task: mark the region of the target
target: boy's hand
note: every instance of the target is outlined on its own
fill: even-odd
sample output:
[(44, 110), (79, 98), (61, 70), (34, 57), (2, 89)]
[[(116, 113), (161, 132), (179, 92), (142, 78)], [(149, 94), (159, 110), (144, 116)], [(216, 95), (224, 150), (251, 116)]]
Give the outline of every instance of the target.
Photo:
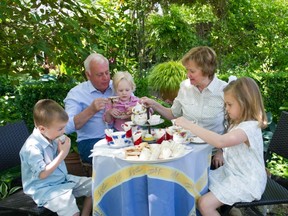
[(65, 142), (63, 143), (62, 144), (59, 140), (58, 147), (58, 151), (59, 155), (61, 153), (63, 153), (64, 157), (65, 158), (68, 154), (70, 150), (71, 145), (71, 141), (69, 137), (66, 136)]

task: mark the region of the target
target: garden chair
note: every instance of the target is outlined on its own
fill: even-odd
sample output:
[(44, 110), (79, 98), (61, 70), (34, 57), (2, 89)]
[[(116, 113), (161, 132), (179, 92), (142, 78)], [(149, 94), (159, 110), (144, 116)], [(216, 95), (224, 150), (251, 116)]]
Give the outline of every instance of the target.
[[(264, 215), (255, 207), (260, 206), (268, 205), (287, 204), (288, 202), (288, 190), (282, 186), (274, 180), (268, 177), (267, 181), (266, 188), (260, 200), (251, 202), (240, 202), (236, 203), (232, 206), (225, 205), (221, 210), (223, 216), (229, 215), (229, 211), (230, 211), (232, 207), (241, 208), (248, 208), (258, 215)], [(272, 153), (276, 153), (277, 155), (281, 156), (286, 159), (288, 159), (288, 112), (282, 111), (280, 118), (268, 148), (267, 152), (265, 154), (265, 163), (271, 159)]]
[[(21, 165), (19, 153), (21, 148), (26, 140), (30, 134), (24, 121), (20, 121), (15, 123), (10, 123), (4, 126), (0, 126), (0, 151), (1, 155), (0, 160), (0, 172)], [(43, 207), (37, 207), (32, 198), (24, 194), (23, 190), (21, 190), (7, 197), (0, 201), (0, 215), (43, 215), (41, 216), (58, 215)]]

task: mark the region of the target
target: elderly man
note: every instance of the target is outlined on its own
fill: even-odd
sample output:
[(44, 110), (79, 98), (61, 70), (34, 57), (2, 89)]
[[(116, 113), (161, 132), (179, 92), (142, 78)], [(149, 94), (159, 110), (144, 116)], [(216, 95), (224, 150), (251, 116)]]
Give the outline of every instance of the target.
[(110, 80), (109, 61), (102, 55), (97, 53), (93, 53), (88, 56), (84, 62), (85, 72), (88, 81), (81, 83), (70, 90), (67, 96), (64, 100), (65, 105), (65, 109), (69, 116), (69, 121), (66, 127), (66, 133), (69, 134), (76, 131), (77, 133), (77, 142), (80, 155), (82, 161), (92, 164), (92, 159), (88, 157), (91, 153), (90, 151), (96, 142), (105, 137), (105, 133), (104, 131), (106, 127), (102, 117), (105, 106), (108, 102), (108, 97), (112, 96), (113, 92), (112, 81)]

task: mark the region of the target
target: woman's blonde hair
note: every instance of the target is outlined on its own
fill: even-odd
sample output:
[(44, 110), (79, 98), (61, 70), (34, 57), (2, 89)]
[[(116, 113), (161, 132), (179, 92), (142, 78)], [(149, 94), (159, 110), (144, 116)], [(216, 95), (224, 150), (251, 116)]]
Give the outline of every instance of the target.
[(238, 124), (243, 121), (254, 120), (258, 121), (261, 128), (265, 128), (267, 125), (267, 119), (264, 107), (261, 93), (257, 84), (252, 78), (246, 77), (242, 77), (229, 83), (224, 89), (224, 94), (227, 93), (231, 93), (235, 98), (239, 104), (240, 105), (241, 113), (237, 121), (232, 121), (228, 116), (228, 121), (230, 125), (233, 125)]
[(129, 82), (128, 83), (131, 85), (132, 91), (133, 92), (134, 92), (136, 88), (136, 85), (132, 76), (129, 72), (125, 71), (120, 71), (116, 73), (113, 77), (113, 84), (114, 90), (115, 92), (117, 88), (119, 84), (119, 83), (121, 80), (125, 80)]
[(41, 125), (45, 127), (49, 127), (53, 122), (58, 121), (63, 122), (67, 122), (69, 118), (68, 115), (63, 108), (63, 107), (53, 100), (49, 99), (41, 99), (36, 103), (34, 107), (33, 112), (34, 123), (36, 127)]
[(184, 66), (186, 65), (188, 61), (194, 61), (197, 65), (197, 66), (201, 68), (203, 75), (203, 76), (207, 76), (211, 79), (213, 78), (217, 68), (217, 56), (214, 50), (211, 48), (207, 46), (198, 46), (200, 47), (195, 47), (193, 48), (188, 52), (184, 55), (181, 61)]

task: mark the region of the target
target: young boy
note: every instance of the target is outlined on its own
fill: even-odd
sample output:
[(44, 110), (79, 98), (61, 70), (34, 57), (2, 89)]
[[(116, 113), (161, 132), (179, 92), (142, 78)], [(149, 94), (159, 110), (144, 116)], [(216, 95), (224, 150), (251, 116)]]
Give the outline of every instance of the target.
[(92, 190), (92, 186), (91, 178), (84, 177), (80, 177), (68, 174), (64, 160), (70, 149), (70, 139), (66, 136), (65, 141), (58, 138), (64, 134), (64, 130), (68, 120), (68, 115), (62, 107), (54, 101), (49, 99), (38, 100), (34, 107), (33, 115), (35, 127), (32, 134), (27, 139), (20, 152), (23, 190), (27, 194), (32, 197), (35, 202), (38, 206), (43, 206), (60, 215), (66, 216), (68, 215), (79, 216), (80, 212), (76, 203), (75, 197), (86, 196), (84, 201), (81, 215), (86, 216), (90, 215), (92, 208), (92, 201), (91, 196)]

